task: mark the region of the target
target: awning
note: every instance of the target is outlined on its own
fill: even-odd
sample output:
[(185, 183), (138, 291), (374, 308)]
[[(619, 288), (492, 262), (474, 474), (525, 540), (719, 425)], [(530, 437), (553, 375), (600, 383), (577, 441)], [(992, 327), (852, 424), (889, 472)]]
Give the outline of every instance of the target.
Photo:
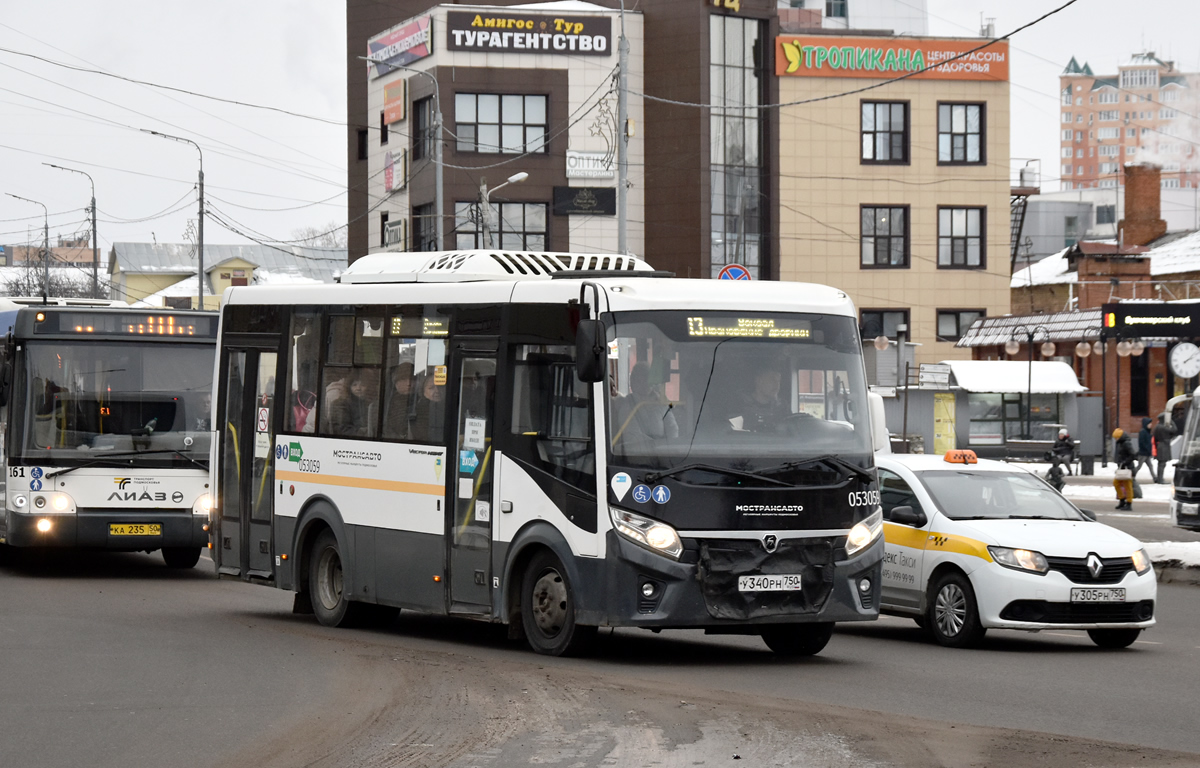
[(951, 373), (957, 385), (968, 392), (977, 393), (1020, 393), (1051, 394), (1080, 393), (1088, 390), (1079, 383), (1072, 366), (1060, 361), (1034, 361), (1031, 372), (1029, 362), (1013, 361), (942, 361), (951, 367)]

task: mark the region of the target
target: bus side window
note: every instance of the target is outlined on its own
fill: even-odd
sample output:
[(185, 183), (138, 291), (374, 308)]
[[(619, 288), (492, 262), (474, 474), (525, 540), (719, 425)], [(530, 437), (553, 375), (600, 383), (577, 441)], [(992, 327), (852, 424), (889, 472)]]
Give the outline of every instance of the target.
[(574, 348), (563, 345), (518, 345), (513, 348), (513, 373), (512, 434), (526, 438), (521, 443), (530, 448), (523, 457), (541, 465), (553, 475), (573, 484), (583, 485), (582, 478), (594, 476), (595, 464), (590, 387), (576, 378), (574, 366)]
[(286, 430), (308, 434), (315, 431), (318, 381), (318, 366), (320, 354), (320, 338), (321, 317), (318, 309), (297, 309), (292, 314), (290, 336), (291, 341), (288, 360)]

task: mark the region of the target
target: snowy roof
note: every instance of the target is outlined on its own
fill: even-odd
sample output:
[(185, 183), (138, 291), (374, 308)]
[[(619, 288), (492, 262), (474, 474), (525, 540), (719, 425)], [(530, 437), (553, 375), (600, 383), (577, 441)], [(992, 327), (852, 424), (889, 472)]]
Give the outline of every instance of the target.
[(1154, 51), (1150, 51), (1133, 54), (1125, 64), (1121, 65), (1123, 67), (1155, 66), (1165, 66), (1164, 62), (1158, 59)]
[[(239, 259), (273, 273), (294, 274), (325, 283), (332, 283), (335, 276), (345, 269), (348, 260), (346, 250), (295, 246), (237, 245), (205, 244), (205, 270), (209, 272), (230, 260)], [(199, 266), (195, 245), (190, 243), (170, 244), (115, 242), (110, 252), (109, 269), (110, 274), (117, 265), (123, 272), (140, 274), (155, 273), (160, 274), (195, 275)]]
[(1021, 341), (1025, 333), (1038, 327), (1045, 328), (1046, 333), (1037, 332), (1036, 341), (1075, 342), (1082, 339), (1086, 331), (1097, 332), (1101, 329), (1101, 309), (1080, 310), (1048, 314), (988, 317), (978, 319), (959, 340), (955, 347), (975, 347), (1001, 345), (1014, 338)]
[(1010, 288), (1024, 288), (1033, 285), (1064, 284), (1078, 282), (1077, 272), (1071, 270), (1067, 256), (1070, 249), (1068, 248), (1045, 258), (1013, 273), (1010, 282)]
[(1200, 230), (1181, 237), (1175, 238), (1163, 245), (1152, 248), (1150, 252), (1151, 262), (1150, 273), (1154, 276), (1185, 272), (1200, 271)]
[(942, 362), (949, 365), (957, 385), (968, 392), (979, 393), (1015, 393), (1056, 394), (1085, 392), (1086, 388), (1080, 385), (1073, 369), (1067, 363), (1056, 361), (1034, 361), (1030, 370), (1030, 362), (1010, 361), (994, 361), (956, 360)]

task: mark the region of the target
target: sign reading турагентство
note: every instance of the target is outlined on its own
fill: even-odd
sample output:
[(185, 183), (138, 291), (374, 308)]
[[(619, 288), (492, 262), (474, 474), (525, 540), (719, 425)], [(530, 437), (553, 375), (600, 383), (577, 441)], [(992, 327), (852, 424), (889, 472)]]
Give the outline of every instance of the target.
[(611, 56), (611, 19), (607, 17), (585, 17), (530, 14), (483, 13), (451, 11), (447, 14), (447, 49), (463, 51), (540, 53), (546, 54)]
[(841, 37), (825, 36), (781, 36), (776, 39), (776, 75), (849, 78), (890, 78), (917, 72), (911, 77), (919, 79), (1005, 81), (1009, 80), (1008, 41), (996, 41), (982, 48), (983, 42), (976, 40), (955, 40), (920, 38)]
[(1111, 303), (1102, 305), (1102, 329), (1109, 338), (1200, 338), (1200, 304), (1189, 303), (1143, 302)]

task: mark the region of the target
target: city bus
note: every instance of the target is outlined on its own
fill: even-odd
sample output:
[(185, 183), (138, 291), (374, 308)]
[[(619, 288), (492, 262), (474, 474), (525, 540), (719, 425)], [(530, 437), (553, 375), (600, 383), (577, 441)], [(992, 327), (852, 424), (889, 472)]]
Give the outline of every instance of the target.
[(1196, 397), (1200, 395), (1200, 388), (1190, 395), (1177, 396), (1168, 401), (1164, 414), (1171, 420), (1177, 408), (1186, 409), (1185, 425), (1181, 435), (1173, 479), (1173, 496), (1170, 507), (1173, 521), (1176, 526), (1191, 530), (1200, 530), (1200, 408), (1195, 407)]
[(554, 655), (582, 652), (599, 627), (694, 628), (710, 633), (757, 634), (779, 655), (819, 653), (836, 623), (877, 619), (883, 539), (868, 393), (855, 307), (835, 288), (802, 283), (678, 280), (628, 256), (466, 251), (370, 254), (351, 264), (334, 286), (231, 287), (222, 298), (215, 413), (221, 427), (214, 465), (213, 555), (218, 574), (295, 591), (294, 609), (330, 626), (392, 621), (400, 609), (500, 623), (537, 652)]
[(218, 318), (216, 312), (136, 309), (122, 303), (50, 301), (42, 304), (0, 299), (0, 329), (8, 330), (0, 354), (0, 439), (5, 513), (0, 521), (0, 544), (24, 548), (92, 548), (123, 551), (161, 551), (165, 564), (173, 568), (193, 568), (209, 539), (205, 529), (211, 504), (208, 475), (211, 438), (211, 397)]

